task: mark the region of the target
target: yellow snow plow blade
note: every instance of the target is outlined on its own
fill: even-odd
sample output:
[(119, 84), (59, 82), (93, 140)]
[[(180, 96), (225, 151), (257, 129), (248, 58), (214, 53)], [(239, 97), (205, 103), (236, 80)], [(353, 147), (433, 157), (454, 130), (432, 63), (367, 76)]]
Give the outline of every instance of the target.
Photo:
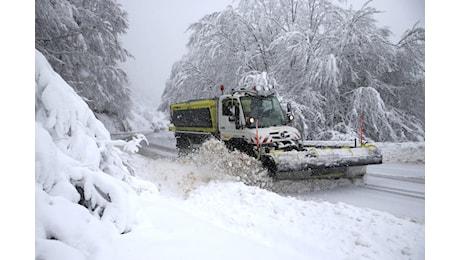
[(304, 147), (305, 151), (295, 151), (273, 152), (265, 155), (261, 158), (263, 163), (268, 169), (273, 177), (277, 179), (291, 179), (295, 180), (300, 179), (323, 178), (348, 178), (352, 179), (366, 175), (367, 165), (374, 164), (382, 164), (382, 156), (377, 147), (371, 145), (354, 148), (344, 147), (339, 148), (319, 147)]

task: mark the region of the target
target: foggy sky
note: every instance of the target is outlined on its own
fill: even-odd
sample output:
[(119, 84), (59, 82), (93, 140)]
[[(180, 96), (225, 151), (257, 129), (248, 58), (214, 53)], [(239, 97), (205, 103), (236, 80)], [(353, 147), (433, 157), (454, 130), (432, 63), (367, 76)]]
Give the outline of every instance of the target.
[[(213, 12), (220, 11), (232, 4), (233, 0), (173, 0), (163, 1), (141, 0), (117, 0), (128, 13), (129, 27), (127, 34), (122, 37), (122, 45), (136, 58), (128, 61), (121, 65), (128, 75), (133, 98), (143, 104), (156, 109), (159, 105), (166, 81), (169, 77), (173, 63), (179, 60), (186, 52), (186, 45), (189, 35), (186, 31), (190, 24), (197, 21), (205, 15)], [(381, 26), (388, 26), (393, 33), (391, 40), (396, 42), (405, 30), (411, 28), (419, 20), (419, 26), (425, 27), (425, 9), (424, 0), (375, 0), (369, 4), (384, 13), (375, 15)], [(353, 5), (353, 10), (361, 7), (367, 0), (350, 0), (342, 1), (344, 6)]]

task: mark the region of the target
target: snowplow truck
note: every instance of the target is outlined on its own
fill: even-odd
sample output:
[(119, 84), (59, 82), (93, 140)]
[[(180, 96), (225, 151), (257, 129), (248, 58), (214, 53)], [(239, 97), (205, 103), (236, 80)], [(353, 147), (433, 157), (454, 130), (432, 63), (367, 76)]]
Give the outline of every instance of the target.
[(192, 100), (180, 103), (171, 104), (170, 110), (171, 125), (168, 130), (174, 131), (176, 140), (176, 147), (180, 156), (196, 149), (210, 137), (214, 137), (224, 142), (231, 151), (236, 149), (260, 160), (274, 179), (282, 179), (299, 180), (315, 178), (362, 178), (366, 173), (366, 166), (372, 164), (382, 164), (382, 155), (376, 146), (368, 144), (350, 145), (346, 145), (325, 141), (303, 141), (300, 132), (291, 125), (294, 118), (290, 104), (287, 104), (286, 110), (283, 109), (277, 97), (277, 92), (273, 90), (263, 91), (240, 89), (225, 95), (222, 87), (222, 93), (219, 97), (208, 99)]

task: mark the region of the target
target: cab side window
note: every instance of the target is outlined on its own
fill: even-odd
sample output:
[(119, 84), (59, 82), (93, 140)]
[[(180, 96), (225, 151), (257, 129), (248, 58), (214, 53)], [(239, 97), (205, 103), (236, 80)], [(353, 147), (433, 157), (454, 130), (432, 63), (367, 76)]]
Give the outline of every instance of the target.
[[(231, 116), (233, 115), (232, 110), (233, 112), (233, 106), (238, 107), (237, 105), (237, 101), (235, 100), (234, 99), (232, 104), (232, 98), (227, 98), (222, 101), (222, 112), (223, 116)], [(239, 111), (237, 108), (236, 110), (237, 114)]]

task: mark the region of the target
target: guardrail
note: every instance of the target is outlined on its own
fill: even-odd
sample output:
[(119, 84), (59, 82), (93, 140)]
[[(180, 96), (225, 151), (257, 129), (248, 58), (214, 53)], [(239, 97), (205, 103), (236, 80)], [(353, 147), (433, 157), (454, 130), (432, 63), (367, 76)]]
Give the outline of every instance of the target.
[(156, 132), (153, 130), (148, 130), (146, 131), (138, 131), (126, 132), (110, 133), (111, 138), (114, 139), (124, 139), (129, 138), (135, 135), (136, 134), (142, 134), (144, 135), (154, 133)]

